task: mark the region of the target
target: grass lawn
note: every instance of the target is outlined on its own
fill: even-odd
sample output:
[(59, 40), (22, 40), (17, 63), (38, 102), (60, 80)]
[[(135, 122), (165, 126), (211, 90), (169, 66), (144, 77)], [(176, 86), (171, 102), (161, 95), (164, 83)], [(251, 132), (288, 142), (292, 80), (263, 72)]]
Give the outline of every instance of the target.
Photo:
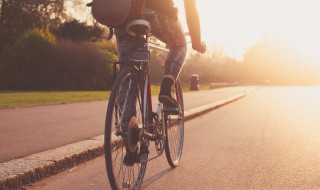
[[(111, 91), (55, 91), (53, 92), (0, 92), (0, 108), (10, 108), (24, 106), (39, 105), (62, 104), (78, 102), (96, 101), (103, 100), (108, 100)], [(152, 95), (157, 95), (160, 90), (160, 86), (152, 86)], [(190, 88), (184, 87), (182, 92), (188, 92)], [(208, 87), (201, 86), (201, 89), (208, 89)]]
[(110, 93), (110, 91), (64, 91), (62, 92), (57, 91), (53, 92), (0, 92), (0, 108), (6, 108), (23, 106), (38, 105), (63, 104), (66, 103), (81, 102), (101, 100), (108, 100)]

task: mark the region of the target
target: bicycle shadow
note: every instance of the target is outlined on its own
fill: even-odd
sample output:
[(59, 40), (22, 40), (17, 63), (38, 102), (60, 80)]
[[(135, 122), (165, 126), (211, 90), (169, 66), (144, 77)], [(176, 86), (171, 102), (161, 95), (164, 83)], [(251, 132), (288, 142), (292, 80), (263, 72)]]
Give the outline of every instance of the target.
[(172, 171), (174, 170), (170, 167), (166, 169), (159, 172), (155, 174), (150, 177), (148, 177), (148, 179), (143, 181), (141, 188), (144, 189), (146, 188), (159, 179), (163, 176), (167, 174)]

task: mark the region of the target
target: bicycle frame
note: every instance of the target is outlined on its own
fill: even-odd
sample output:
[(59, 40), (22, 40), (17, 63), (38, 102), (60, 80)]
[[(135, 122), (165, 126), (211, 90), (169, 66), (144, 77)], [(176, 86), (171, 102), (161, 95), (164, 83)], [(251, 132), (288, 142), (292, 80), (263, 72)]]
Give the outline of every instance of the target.
[[(150, 72), (150, 47), (161, 51), (168, 52), (168, 49), (153, 46), (149, 36), (141, 30), (145, 29), (148, 23), (137, 20), (135, 28), (131, 30), (136, 32), (135, 51), (129, 53), (130, 59), (121, 64), (121, 70), (115, 82), (109, 101), (107, 112), (105, 130), (105, 148), (106, 154), (105, 158), (108, 177), (110, 184), (113, 189), (138, 189), (142, 183), (148, 161), (152, 160), (159, 157), (165, 152), (168, 163), (173, 168), (177, 166), (181, 157), (184, 135), (184, 123), (183, 118), (184, 114), (183, 105), (183, 97), (179, 82), (174, 84), (175, 91), (172, 95), (179, 103), (180, 106), (166, 106), (158, 102), (156, 110), (153, 110), (151, 89)], [(151, 149), (151, 143), (155, 147)], [(114, 72), (116, 70), (114, 65)]]
[[(142, 105), (143, 125), (139, 127), (142, 129), (140, 135), (141, 136), (148, 140), (156, 140), (156, 135), (147, 131), (148, 127), (155, 127), (156, 123), (154, 123), (154, 113), (158, 119), (157, 121), (162, 121), (164, 115), (162, 114), (164, 109), (162, 104), (158, 101), (156, 110), (153, 113), (152, 99), (151, 88), (150, 75), (149, 70), (150, 72), (150, 47), (154, 48), (161, 51), (168, 52), (169, 50), (155, 46), (149, 42), (149, 37), (143, 38), (145, 37), (140, 37), (141, 48), (136, 52), (137, 54), (142, 53), (141, 55), (136, 55), (132, 56), (140, 58), (143, 57), (143, 59), (134, 59), (130, 60), (132, 64), (130, 66), (132, 74), (133, 73), (135, 80), (144, 80), (140, 84), (141, 86), (136, 88), (141, 88), (141, 91), (143, 91), (142, 97)], [(162, 155), (164, 148), (158, 155), (152, 158), (145, 160), (140, 161), (142, 162), (146, 162), (154, 159)], [(136, 83), (134, 81), (130, 81), (128, 92), (132, 87), (132, 83)], [(178, 89), (178, 83), (175, 83), (175, 89)], [(181, 101), (179, 95), (177, 95), (177, 101)], [(125, 112), (126, 107), (123, 107), (123, 112)], [(130, 96), (127, 92), (126, 97)], [(168, 110), (174, 112), (177, 110)], [(120, 117), (120, 124), (122, 120)], [(147, 56), (143, 54), (149, 54)], [(161, 126), (164, 127), (164, 125)]]
[[(144, 114), (143, 115), (144, 122), (145, 124), (147, 120), (146, 116), (151, 114), (147, 114), (147, 109), (150, 112), (152, 112), (152, 106), (151, 91), (150, 76), (149, 72), (144, 72), (148, 70), (149, 70), (149, 65), (147, 64), (146, 63), (143, 67), (144, 74), (145, 73), (147, 73), (145, 77), (144, 75), (144, 101), (145, 99), (144, 104), (143, 110)], [(148, 118), (149, 120), (151, 119), (149, 118)]]
[[(148, 53), (148, 56), (141, 56), (148, 59), (134, 59), (130, 61), (134, 63), (131, 67), (136, 68), (131, 72), (136, 73), (136, 80), (143, 80), (141, 84), (141, 88), (143, 88), (142, 100), (143, 100), (142, 104), (143, 118), (143, 124), (141, 127), (142, 129), (140, 134), (144, 139), (148, 140), (153, 140), (153, 141), (157, 140), (156, 135), (148, 132), (149, 127), (156, 128), (157, 122), (163, 118), (162, 111), (163, 113), (163, 105), (158, 101), (156, 112), (153, 112), (152, 99), (151, 89), (150, 72), (149, 74), (150, 68), (150, 44), (148, 36), (145, 38), (140, 37), (140, 41), (141, 45), (140, 49), (134, 53), (133, 57), (140, 57), (139, 55), (135, 55), (135, 53), (139, 54), (140, 53)], [(141, 162), (146, 162), (154, 159), (162, 155), (164, 148), (161, 148), (160, 154), (158, 151), (158, 155), (152, 158), (144, 160), (141, 160)], [(155, 113), (157, 116), (155, 117), (159, 120), (154, 121)], [(164, 50), (168, 51), (169, 50), (163, 49)], [(133, 65), (137, 65), (137, 67), (135, 66)], [(165, 130), (163, 127), (163, 131)], [(160, 126), (164, 127), (163, 125)]]

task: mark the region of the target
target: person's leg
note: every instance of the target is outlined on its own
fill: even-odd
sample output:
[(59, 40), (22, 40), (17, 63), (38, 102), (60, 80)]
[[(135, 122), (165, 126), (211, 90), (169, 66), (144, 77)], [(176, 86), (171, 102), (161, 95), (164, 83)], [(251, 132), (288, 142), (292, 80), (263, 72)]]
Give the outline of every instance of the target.
[(171, 89), (176, 80), (177, 79), (182, 68), (186, 57), (186, 50), (187, 52), (185, 34), (183, 29), (179, 21), (171, 18), (163, 14), (154, 11), (146, 8), (145, 13), (145, 18), (150, 22), (151, 26), (151, 31), (154, 36), (163, 42), (166, 43), (169, 48), (169, 52), (165, 62), (165, 66), (164, 77), (162, 81), (161, 86), (159, 97), (159, 100), (166, 105), (171, 106), (178, 106), (178, 102), (173, 99), (171, 95)]
[[(128, 93), (128, 88), (131, 81), (127, 80), (122, 84), (119, 96), (119, 102), (121, 109), (123, 112), (121, 116), (122, 120), (121, 126), (123, 131), (128, 131), (128, 126), (132, 116), (136, 116), (136, 110), (137, 88), (135, 82), (131, 82), (131, 89)], [(129, 61), (132, 55), (132, 51), (133, 53), (137, 47), (136, 38), (133, 37), (126, 33), (125, 29), (116, 29), (115, 31), (117, 43), (118, 50), (119, 62), (121, 63), (120, 67), (120, 71), (121, 71), (129, 66)], [(123, 163), (128, 166), (131, 166), (138, 161), (138, 154), (137, 149), (135, 152), (131, 152), (126, 144), (126, 153), (123, 160)], [(127, 99), (126, 110), (124, 111), (124, 106), (125, 99)]]
[[(120, 65), (120, 71), (121, 71), (129, 66), (129, 61), (131, 57), (133, 52), (135, 51), (137, 47), (136, 38), (131, 36), (126, 32), (124, 28), (119, 28), (121, 29), (115, 29), (116, 40), (117, 42), (118, 53)], [(126, 128), (132, 116), (134, 116), (136, 109), (135, 111), (136, 91), (135, 89), (136, 87), (134, 83), (135, 82), (131, 83), (131, 90), (129, 93), (129, 97), (127, 97), (128, 101), (127, 100), (126, 112), (123, 116), (122, 123), (125, 127)], [(121, 106), (123, 106), (127, 93), (127, 92), (129, 85), (130, 80), (126, 80), (122, 85), (123, 88), (121, 89), (120, 93), (119, 102)]]
[(115, 29), (116, 40), (117, 44), (119, 61), (121, 64), (120, 69), (122, 69), (126, 68), (131, 57), (133, 52), (138, 48), (137, 45), (137, 38), (129, 35), (125, 30), (124, 28), (118, 28), (120, 29)]

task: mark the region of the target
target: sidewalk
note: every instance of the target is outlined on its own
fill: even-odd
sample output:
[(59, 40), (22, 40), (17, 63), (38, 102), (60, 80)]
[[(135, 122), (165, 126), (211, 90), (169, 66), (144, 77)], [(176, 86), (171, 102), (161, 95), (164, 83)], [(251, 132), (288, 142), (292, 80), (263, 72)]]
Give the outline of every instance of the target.
[[(5, 162), (0, 165), (0, 181), (8, 180), (8, 175), (11, 179), (15, 179), (15, 183), (28, 183), (56, 173), (64, 169), (103, 154), (103, 143), (101, 134), (103, 134), (105, 113), (107, 101), (98, 101), (100, 102), (79, 103), (64, 105), (44, 106), (24, 108), (0, 110), (0, 139), (1, 153), (0, 162)], [(184, 96), (187, 119), (190, 119), (210, 110), (235, 100), (242, 97), (249, 91), (253, 90), (256, 87), (231, 87), (214, 90), (185, 93)], [(29, 170), (33, 171), (31, 176), (23, 182), (20, 177), (15, 175)], [(17, 167), (14, 172), (10, 171), (10, 167)], [(43, 169), (36, 171), (39, 167)], [(16, 158), (26, 157), (21, 159)], [(51, 150), (55, 148), (59, 149)], [(39, 152), (43, 153), (35, 154)]]

